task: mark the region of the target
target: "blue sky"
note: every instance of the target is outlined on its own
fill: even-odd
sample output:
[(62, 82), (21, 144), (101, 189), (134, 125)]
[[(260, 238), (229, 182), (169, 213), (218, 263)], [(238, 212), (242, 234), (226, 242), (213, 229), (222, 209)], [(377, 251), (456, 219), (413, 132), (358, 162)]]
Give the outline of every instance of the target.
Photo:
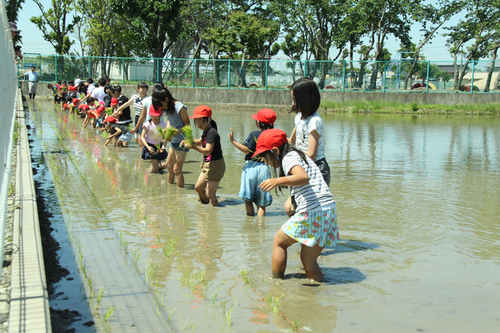
[[(37, 5), (33, 1), (29, 0), (24, 3), (18, 19), (17, 26), (22, 32), (21, 34), (23, 39), (22, 48), (23, 53), (38, 53), (44, 55), (54, 54), (54, 49), (51, 44), (43, 39), (43, 35), (38, 29), (30, 20), (31, 16), (40, 16), (40, 11)], [(432, 43), (424, 47), (423, 54), (427, 60), (436, 61), (453, 61), (445, 46), (446, 38), (439, 35), (446, 31), (441, 29), (438, 36), (434, 38)], [(391, 38), (386, 42), (386, 46), (394, 57), (399, 47), (399, 42), (392, 42)], [(411, 34), (417, 44), (420, 38), (419, 27), (412, 27)], [(81, 54), (81, 50), (78, 43), (75, 43), (71, 49)], [(50, 0), (41, 0), (46, 9), (50, 7)], [(458, 22), (460, 16), (456, 16), (450, 23), (454, 23)], [(77, 39), (70, 36), (73, 41)], [(287, 59), (283, 55), (282, 58)]]

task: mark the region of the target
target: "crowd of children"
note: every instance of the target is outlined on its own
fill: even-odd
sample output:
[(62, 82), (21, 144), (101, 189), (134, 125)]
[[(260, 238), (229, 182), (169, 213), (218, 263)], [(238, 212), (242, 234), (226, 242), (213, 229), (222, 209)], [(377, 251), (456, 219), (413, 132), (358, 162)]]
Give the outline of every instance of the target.
[[(286, 187), (290, 187), (290, 196), (286, 202), (285, 210), (290, 219), (278, 230), (274, 238), (272, 258), (272, 275), (283, 279), (286, 266), (288, 247), (297, 242), (302, 243), (301, 258), (307, 278), (322, 282), (323, 276), (316, 260), (325, 246), (334, 246), (339, 240), (335, 202), (329, 189), (330, 171), (325, 155), (324, 123), (317, 111), (320, 104), (320, 94), (315, 81), (302, 77), (291, 85), (292, 108), (289, 112), (295, 112), (295, 127), (289, 137), (281, 130), (274, 128), (276, 113), (270, 109), (263, 109), (252, 115), (258, 130), (250, 133), (243, 143), (236, 142), (232, 128), (228, 136), (230, 142), (245, 155), (245, 164), (242, 171), (239, 197), (244, 200), (247, 215), (254, 216), (256, 207), (258, 216), (265, 216), (267, 206), (272, 204), (271, 190), (275, 189), (276, 194)], [(182, 169), (187, 153), (192, 150), (202, 154), (201, 172), (194, 187), (202, 204), (220, 205), (216, 193), (220, 182), (224, 176), (226, 167), (221, 146), (221, 139), (210, 107), (202, 104), (194, 109), (192, 116), (188, 115), (187, 106), (175, 99), (163, 84), (154, 84), (152, 95), (148, 96), (149, 85), (141, 81), (137, 86), (137, 93), (129, 99), (123, 95), (120, 85), (111, 85), (108, 78), (101, 78), (95, 88), (92, 78), (74, 85), (64, 81), (54, 85), (48, 85), (49, 91), (53, 93), (55, 103), (61, 104), (61, 109), (80, 115), (83, 119), (83, 126), (91, 126), (107, 133), (106, 145), (113, 141), (116, 146), (127, 146), (134, 134), (141, 151), (141, 158), (152, 162), (151, 172), (156, 173), (167, 168), (169, 184), (176, 181), (178, 187), (184, 187), (184, 177)], [(193, 140), (190, 119), (194, 119), (194, 124), (203, 132), (200, 138)]]

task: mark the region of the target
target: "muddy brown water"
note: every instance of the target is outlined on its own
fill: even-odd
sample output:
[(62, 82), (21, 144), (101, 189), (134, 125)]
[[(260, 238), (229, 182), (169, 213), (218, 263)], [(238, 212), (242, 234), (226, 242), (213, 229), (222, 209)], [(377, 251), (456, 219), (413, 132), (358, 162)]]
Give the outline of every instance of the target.
[[(445, 332), (493, 331), (499, 328), (500, 261), (500, 120), (496, 118), (325, 115), (327, 158), (332, 170), (331, 190), (337, 202), (341, 243), (334, 248), (324, 250), (319, 262), (325, 275), (325, 283), (319, 284), (304, 279), (297, 245), (290, 247), (286, 280), (276, 280), (269, 277), (273, 235), (286, 220), (283, 207), (286, 195), (276, 197), (265, 218), (246, 217), (243, 201), (238, 198), (240, 172), (244, 163), (243, 156), (227, 139), (228, 128), (233, 128), (236, 140), (241, 142), (256, 127), (248, 112), (213, 111), (222, 139), (227, 170), (218, 191), (223, 208), (216, 208), (199, 204), (193, 186), (199, 174), (200, 153), (188, 152), (185, 167), (186, 188), (181, 189), (167, 183), (167, 174), (149, 174), (150, 164), (140, 159), (136, 144), (128, 148), (103, 147), (104, 140), (95, 130), (82, 128), (80, 119), (57, 110), (52, 104), (39, 102), (32, 105), (31, 120), (52, 176), (74, 260), (80, 268), (79, 281), (87, 299), (76, 300), (89, 306), (98, 331), (135, 332), (193, 331), (272, 332), (298, 330), (302, 332), (408, 332), (423, 331)], [(293, 116), (279, 113), (276, 126), (290, 133), (293, 128)]]

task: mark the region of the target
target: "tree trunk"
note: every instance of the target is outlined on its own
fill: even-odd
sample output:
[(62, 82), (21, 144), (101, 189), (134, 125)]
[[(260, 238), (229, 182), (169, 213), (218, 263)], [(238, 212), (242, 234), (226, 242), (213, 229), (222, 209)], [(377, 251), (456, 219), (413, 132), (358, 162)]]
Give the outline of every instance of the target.
[(500, 46), (497, 46), (497, 47), (493, 49), (492, 55), (492, 59), (490, 67), (488, 73), (484, 90), (484, 92), (489, 92), (490, 90), (490, 86), (493, 73), (495, 67), (498, 49), (500, 48)]

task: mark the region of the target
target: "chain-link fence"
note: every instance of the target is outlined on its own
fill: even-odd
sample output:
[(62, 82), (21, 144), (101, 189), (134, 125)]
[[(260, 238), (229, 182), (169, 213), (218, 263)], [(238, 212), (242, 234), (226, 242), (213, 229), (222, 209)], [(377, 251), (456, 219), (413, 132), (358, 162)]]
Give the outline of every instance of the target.
[(204, 59), (168, 59), (93, 57), (85, 56), (63, 56), (32, 54), (25, 54), (23, 62), (17, 65), (20, 73), (35, 65), (42, 75), (41, 81), (49, 82), (66, 81), (107, 76), (116, 83), (125, 84), (143, 81), (151, 83), (161, 81), (170, 86), (223, 88), (284, 89), (298, 78), (306, 76), (314, 79), (322, 90), (399, 92), (403, 91), (448, 92), (462, 91), (469, 92), (499, 92), (500, 68), (500, 61), (482, 60), (469, 61), (463, 60), (454, 62), (446, 61), (416, 61), (401, 59), (394, 59), (390, 61), (326, 61), (282, 60), (276, 59), (260, 60)]

